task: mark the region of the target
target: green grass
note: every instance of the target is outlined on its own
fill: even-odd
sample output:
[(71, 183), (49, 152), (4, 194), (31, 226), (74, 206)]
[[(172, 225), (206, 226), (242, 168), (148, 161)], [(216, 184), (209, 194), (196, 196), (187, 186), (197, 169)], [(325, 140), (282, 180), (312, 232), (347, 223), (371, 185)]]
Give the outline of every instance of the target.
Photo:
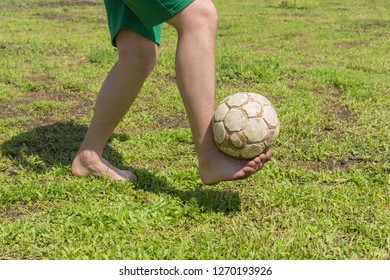
[(221, 183), (214, 186), (202, 186), (197, 173), (197, 161), (185, 111), (175, 84), (174, 62), (176, 37), (173, 27), (165, 26), (159, 62), (129, 113), (117, 128), (105, 152), (105, 157), (120, 167), (130, 167), (139, 177), (137, 184), (112, 182), (105, 178), (76, 178), (70, 175), (70, 165), (89, 124), (97, 91), (116, 57), (116, 50), (110, 46), (104, 8), (99, 0), (78, 1), (2, 0), (0, 7), (0, 259), (390, 259), (390, 56), (390, 8), (387, 0), (365, 1), (257, 1), (215, 0), (219, 15), (217, 62), (217, 100), (236, 92), (251, 91), (265, 94), (277, 108), (281, 123), (281, 130), (272, 161), (259, 173), (243, 181)]

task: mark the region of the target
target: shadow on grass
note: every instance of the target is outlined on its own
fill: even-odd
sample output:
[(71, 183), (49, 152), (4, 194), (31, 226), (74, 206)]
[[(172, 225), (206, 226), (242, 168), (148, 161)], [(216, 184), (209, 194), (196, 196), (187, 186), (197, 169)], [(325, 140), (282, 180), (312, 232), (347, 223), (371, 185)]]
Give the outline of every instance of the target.
[[(13, 137), (1, 145), (2, 154), (14, 160), (16, 164), (37, 173), (44, 173), (54, 167), (69, 166), (72, 162), (87, 131), (87, 127), (73, 122), (60, 122), (49, 125), (40, 126), (27, 131)], [(108, 145), (105, 151), (104, 156), (110, 161), (123, 167), (123, 157)], [(118, 134), (113, 134), (110, 141), (115, 138), (125, 142), (126, 136)]]
[(198, 207), (202, 208), (203, 211), (210, 212), (215, 212), (228, 214), (240, 210), (241, 201), (238, 193), (233, 191), (216, 189), (214, 190), (201, 186), (191, 190), (180, 190), (172, 187), (162, 178), (157, 177), (145, 169), (136, 169), (134, 171), (138, 179), (135, 183), (136, 188), (155, 193), (163, 193), (178, 197), (184, 202), (189, 202), (193, 205), (194, 201)]
[[(55, 167), (61, 167), (70, 165), (87, 131), (87, 127), (73, 122), (61, 122), (53, 124), (38, 127), (13, 137), (0, 146), (2, 155), (9, 158), (14, 161), (16, 165), (22, 166), (30, 171), (42, 174)], [(136, 169), (126, 166), (125, 162), (121, 155), (108, 144), (104, 153), (104, 157), (110, 162), (122, 169), (132, 169), (138, 177), (138, 181), (134, 184), (136, 188), (155, 193), (165, 193), (180, 198), (184, 203), (196, 201), (197, 205), (205, 211), (228, 213), (239, 211), (241, 202), (238, 193), (230, 191), (225, 191), (196, 188), (195, 190), (187, 191), (178, 190), (169, 185), (165, 180), (158, 177), (144, 169)], [(110, 140), (117, 139), (120, 141), (126, 141), (127, 136), (119, 134), (113, 134)]]

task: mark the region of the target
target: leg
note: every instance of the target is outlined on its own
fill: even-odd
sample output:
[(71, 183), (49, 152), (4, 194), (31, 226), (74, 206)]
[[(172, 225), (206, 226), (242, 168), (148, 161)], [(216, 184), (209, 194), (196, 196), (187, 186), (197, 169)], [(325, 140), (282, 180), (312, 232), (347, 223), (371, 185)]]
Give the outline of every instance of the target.
[(135, 176), (129, 171), (120, 170), (113, 166), (102, 158), (103, 150), (115, 128), (127, 112), (141, 88), (145, 80), (152, 70), (157, 60), (157, 47), (155, 43), (130, 30), (123, 30), (118, 35), (116, 39), (119, 55), (119, 59), (108, 75), (100, 90), (96, 104), (92, 121), (84, 140), (77, 155), (72, 164), (72, 173), (77, 176), (102, 175), (107, 175), (115, 180), (134, 180)]
[(211, 121), (215, 108), (215, 41), (217, 26), (217, 15), (216, 10), (211, 0), (196, 0), (185, 9), (168, 22), (175, 27), (178, 33), (178, 42), (176, 60), (177, 83), (187, 111), (195, 144), (195, 148), (199, 159), (199, 170), (202, 181), (206, 184), (213, 184), (220, 181), (246, 178), (260, 169), (271, 158), (271, 150), (251, 160), (241, 160), (235, 159), (220, 152), (215, 144), (211, 127)]

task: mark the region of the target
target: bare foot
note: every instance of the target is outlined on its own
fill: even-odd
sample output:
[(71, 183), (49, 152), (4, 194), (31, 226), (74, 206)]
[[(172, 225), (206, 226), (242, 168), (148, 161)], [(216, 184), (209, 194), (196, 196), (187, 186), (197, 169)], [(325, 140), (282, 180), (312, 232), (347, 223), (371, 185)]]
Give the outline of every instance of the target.
[(108, 162), (93, 151), (86, 150), (78, 153), (73, 161), (71, 169), (73, 175), (78, 176), (109, 176), (113, 180), (128, 181), (126, 180), (134, 181), (138, 178), (130, 171), (126, 170), (121, 170), (113, 166)]
[(264, 165), (264, 164), (270, 160), (272, 155), (272, 151), (268, 150), (258, 156), (254, 158), (249, 160), (237, 159), (229, 156), (223, 153), (218, 150), (213, 151), (215, 152), (210, 153), (203, 158), (200, 162), (199, 169), (200, 176), (203, 183), (207, 185), (215, 184), (221, 181), (226, 181), (243, 179), (248, 177), (261, 169)]

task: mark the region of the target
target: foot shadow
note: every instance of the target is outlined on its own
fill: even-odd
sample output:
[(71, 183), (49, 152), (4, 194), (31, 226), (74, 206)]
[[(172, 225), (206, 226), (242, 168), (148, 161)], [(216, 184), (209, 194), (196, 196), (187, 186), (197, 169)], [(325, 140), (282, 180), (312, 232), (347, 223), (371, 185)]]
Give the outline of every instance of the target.
[[(1, 151), (3, 155), (13, 160), (16, 165), (20, 165), (29, 170), (38, 173), (45, 173), (54, 167), (62, 166), (66, 166), (71, 164), (87, 131), (87, 126), (80, 125), (73, 122), (60, 122), (49, 125), (40, 126), (15, 136), (0, 145)], [(104, 156), (110, 159), (115, 163), (123, 163), (123, 159), (120, 154), (114, 150), (108, 145)], [(124, 135), (114, 134), (110, 140), (116, 138), (122, 140), (126, 140)]]
[[(56, 167), (69, 166), (72, 162), (87, 131), (87, 127), (73, 122), (59, 122), (50, 125), (40, 126), (15, 136), (0, 145), (0, 150), (2, 155), (14, 161), (16, 166), (20, 166), (38, 174), (43, 174)], [(136, 173), (138, 180), (134, 184), (136, 188), (155, 193), (165, 193), (179, 198), (185, 203), (194, 202), (205, 211), (228, 213), (239, 211), (241, 203), (238, 193), (229, 191), (212, 190), (200, 187), (190, 191), (184, 191), (173, 188), (163, 179), (156, 176), (147, 170), (143, 169), (135, 169), (128, 166), (122, 156), (108, 144), (103, 155), (109, 162), (122, 169), (131, 169)], [(128, 136), (121, 134), (113, 134), (109, 142), (115, 139), (122, 141), (126, 141)]]
[(191, 190), (181, 190), (171, 187), (165, 180), (154, 175), (147, 170), (143, 169), (135, 169), (134, 171), (138, 179), (134, 184), (136, 188), (155, 193), (157, 194), (162, 193), (177, 197), (185, 203), (195, 204), (202, 209), (203, 212), (212, 212), (228, 214), (239, 211), (241, 204), (239, 193), (228, 190), (209, 189), (209, 187), (196, 186)]

